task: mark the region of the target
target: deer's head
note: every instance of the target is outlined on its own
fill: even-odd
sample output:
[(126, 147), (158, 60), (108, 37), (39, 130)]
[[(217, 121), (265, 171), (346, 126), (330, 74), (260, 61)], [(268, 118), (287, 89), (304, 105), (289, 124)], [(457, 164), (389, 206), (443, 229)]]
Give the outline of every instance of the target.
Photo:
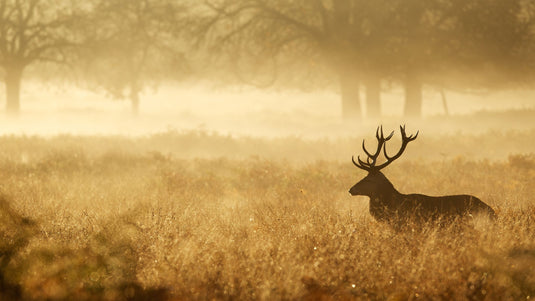
[[(373, 197), (392, 191), (394, 188), (390, 181), (379, 171), (384, 168), (401, 156), (409, 142), (414, 140), (417, 138), (419, 131), (414, 135), (407, 136), (405, 130), (405, 126), (400, 126), (400, 129), (402, 137), (402, 144), (400, 149), (397, 154), (391, 157), (387, 154), (386, 147), (386, 142), (392, 138), (394, 131), (393, 131), (386, 137), (384, 136), (382, 126), (377, 127), (376, 136), (378, 143), (375, 153), (371, 153), (366, 149), (364, 140), (363, 139), (362, 147), (367, 157), (365, 161), (361, 160), (359, 155), (356, 162), (352, 156), (352, 161), (355, 166), (368, 172), (367, 176), (353, 186), (348, 192), (352, 195), (361, 195)], [(377, 160), (381, 152), (382, 149), (386, 162), (377, 165)]]

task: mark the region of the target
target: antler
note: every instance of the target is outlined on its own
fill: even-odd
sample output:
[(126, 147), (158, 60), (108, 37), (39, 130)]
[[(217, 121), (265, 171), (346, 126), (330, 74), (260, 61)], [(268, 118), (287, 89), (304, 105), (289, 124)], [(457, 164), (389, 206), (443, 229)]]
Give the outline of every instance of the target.
[[(401, 156), (405, 149), (408, 143), (416, 139), (419, 133), (419, 131), (414, 135), (407, 136), (405, 130), (405, 124), (400, 127), (402, 137), (402, 144), (400, 149), (397, 154), (391, 157), (387, 155), (386, 146), (385, 142), (392, 138), (394, 131), (389, 135), (385, 139), (382, 126), (378, 127), (376, 132), (376, 136), (378, 143), (376, 152), (372, 154), (365, 148), (365, 144), (364, 139), (362, 145), (363, 149), (367, 156), (366, 162), (362, 161), (359, 156), (357, 157), (358, 163), (354, 161), (354, 157), (352, 157), (352, 161), (355, 166), (361, 169), (365, 170), (369, 172), (374, 171), (378, 171), (384, 168)], [(381, 151), (383, 148), (384, 155), (387, 161), (384, 163), (377, 166), (377, 159)]]
[(376, 131), (376, 137), (378, 141), (377, 150), (373, 155), (366, 149), (365, 144), (365, 140), (363, 140), (362, 147), (367, 156), (366, 162), (362, 161), (359, 156), (357, 157), (358, 163), (354, 161), (354, 157), (352, 157), (352, 161), (355, 166), (364, 170), (369, 171), (373, 169), (376, 164), (377, 159), (385, 142), (391, 139), (394, 133), (394, 130), (385, 139), (382, 126), (379, 126)]

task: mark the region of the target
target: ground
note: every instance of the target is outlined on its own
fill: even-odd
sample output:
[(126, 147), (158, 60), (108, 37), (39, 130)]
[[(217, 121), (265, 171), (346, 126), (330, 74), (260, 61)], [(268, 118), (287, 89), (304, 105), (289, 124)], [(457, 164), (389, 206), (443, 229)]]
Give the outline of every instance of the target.
[[(535, 205), (534, 197), (535, 157), (522, 149), (532, 147), (532, 130), (493, 134), (438, 137), (409, 145), (406, 155), (385, 170), (385, 174), (401, 192), (437, 195), (466, 193), (476, 195), (495, 209), (499, 218), (494, 222), (481, 219), (444, 226), (407, 224), (401, 232), (372, 219), (367, 210), (367, 198), (349, 196), (348, 189), (366, 174), (352, 165), (346, 153), (359, 153), (361, 137), (327, 140), (236, 138), (201, 132), (167, 133), (139, 138), (87, 136), (65, 136), (49, 138), (14, 136), (0, 138), (3, 151), (0, 155), (0, 236), (0, 276), (1, 297), (34, 300), (101, 300), (134, 299), (159, 300), (206, 299), (229, 300), (241, 299), (406, 300), (426, 299), (461, 300), (526, 300), (535, 296)], [(502, 143), (507, 150), (518, 148), (506, 155), (490, 148)], [(450, 150), (448, 156), (436, 155), (437, 150)]]

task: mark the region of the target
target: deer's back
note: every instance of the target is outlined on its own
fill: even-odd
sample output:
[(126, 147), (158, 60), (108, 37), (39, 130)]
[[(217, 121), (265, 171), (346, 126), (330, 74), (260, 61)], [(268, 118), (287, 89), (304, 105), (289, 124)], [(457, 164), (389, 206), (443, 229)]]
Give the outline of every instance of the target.
[(475, 196), (467, 195), (434, 196), (430, 196), (419, 194), (410, 194), (408, 195), (402, 195), (397, 209), (398, 212), (411, 214), (412, 213), (417, 213), (425, 215), (453, 215), (476, 214), (483, 213), (494, 217), (495, 211)]

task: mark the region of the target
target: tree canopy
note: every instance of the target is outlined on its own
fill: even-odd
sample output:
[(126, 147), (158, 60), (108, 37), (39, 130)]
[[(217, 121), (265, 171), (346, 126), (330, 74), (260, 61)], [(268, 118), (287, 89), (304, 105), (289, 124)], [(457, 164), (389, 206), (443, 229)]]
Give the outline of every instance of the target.
[(19, 94), (22, 75), (26, 67), (37, 62), (47, 62), (64, 63), (66, 59), (65, 52), (67, 48), (73, 45), (72, 37), (68, 30), (75, 18), (75, 9), (70, 1), (14, 0), (0, 0), (0, 67), (4, 68), (6, 88), (6, 111), (17, 114), (20, 109), (20, 103)]

